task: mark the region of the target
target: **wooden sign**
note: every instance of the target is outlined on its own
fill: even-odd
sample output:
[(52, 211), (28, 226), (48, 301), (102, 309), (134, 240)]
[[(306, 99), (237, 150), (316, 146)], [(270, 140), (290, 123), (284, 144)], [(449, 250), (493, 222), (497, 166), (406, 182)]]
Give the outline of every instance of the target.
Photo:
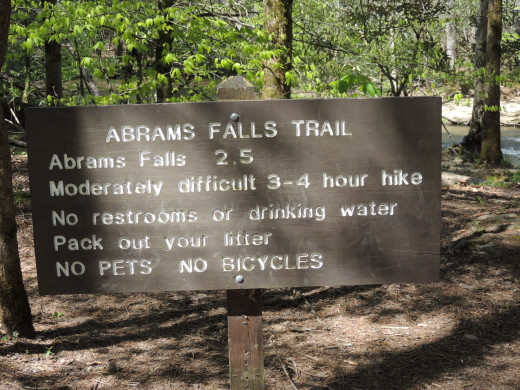
[(400, 282), (430, 282), (438, 280), (440, 245), (441, 98), (405, 98), (212, 102), (196, 103), (29, 109), (27, 113), (30, 182), (39, 288), (41, 294), (262, 288), (296, 286), (342, 285)]

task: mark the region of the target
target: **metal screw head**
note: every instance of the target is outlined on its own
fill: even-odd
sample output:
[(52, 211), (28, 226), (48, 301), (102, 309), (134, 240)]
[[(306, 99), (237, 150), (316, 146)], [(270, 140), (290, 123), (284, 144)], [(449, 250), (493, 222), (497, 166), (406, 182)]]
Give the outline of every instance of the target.
[(233, 122), (238, 122), (240, 119), (240, 115), (237, 113), (232, 113), (230, 116), (230, 120)]
[(235, 279), (237, 283), (241, 283), (240, 284), (244, 282), (245, 278), (241, 275), (237, 275)]

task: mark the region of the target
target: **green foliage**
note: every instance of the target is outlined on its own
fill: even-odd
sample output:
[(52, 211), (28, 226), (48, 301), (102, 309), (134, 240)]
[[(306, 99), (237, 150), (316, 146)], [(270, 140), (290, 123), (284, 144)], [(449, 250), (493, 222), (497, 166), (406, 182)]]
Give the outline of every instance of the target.
[(360, 91), (371, 96), (371, 97), (378, 96), (382, 96), (381, 92), (373, 82), (369, 78), (365, 76), (351, 73), (353, 74), (347, 74), (340, 79), (332, 82), (331, 85), (333, 88), (333, 93), (339, 95), (346, 95), (352, 92), (355, 88), (359, 87)]
[(516, 184), (520, 184), (520, 170), (517, 170), (516, 172), (511, 175), (509, 179), (511, 182)]
[(485, 186), (496, 187), (498, 188), (503, 187), (508, 187), (511, 183), (507, 182), (505, 177), (500, 175), (496, 175), (488, 177), (481, 184)]
[(515, 171), (506, 171), (500, 175), (493, 175), (486, 178), (487, 179), (480, 184), (487, 186), (500, 188), (503, 187), (510, 187), (514, 185), (520, 185), (520, 170)]
[(11, 334), (13, 335), (10, 337), (6, 335), (2, 336), (1, 340), (4, 341), (16, 341), (17, 337), (18, 339), (19, 333), (15, 331)]
[[(436, 72), (443, 71), (446, 67), (446, 57), (435, 32), (441, 15), (444, 11), (444, 2), (439, 0), (421, 1), (362, 0), (357, 2), (320, 2), (316, 0), (304, 0), (296, 7), (297, 31), (296, 35), (303, 37), (294, 51), (306, 53), (298, 56), (307, 60), (301, 62), (304, 68), (300, 72), (307, 80), (312, 90), (320, 92), (328, 89), (322, 85), (332, 86), (331, 94), (343, 94), (347, 91), (353, 92), (353, 86), (361, 86), (361, 92), (374, 96), (380, 93), (395, 95), (407, 95), (418, 87), (429, 86), (436, 76)], [(307, 63), (320, 65), (318, 75)], [(377, 85), (369, 80), (379, 80)]]
[(29, 191), (18, 191), (14, 193), (14, 200), (16, 205), (19, 205), (25, 202), (26, 201), (30, 200), (30, 195)]
[[(215, 99), (218, 82), (231, 75), (243, 74), (258, 88), (262, 86), (265, 62), (272, 58), (280, 58), (283, 50), (274, 48), (271, 37), (263, 29), (262, 2), (250, 0), (219, 2), (204, 0), (198, 2), (158, 1), (61, 0), (54, 6), (34, 0), (12, 0), (13, 10), (6, 61), (2, 74), (0, 94), (18, 112), (22, 100), (31, 105), (56, 105), (113, 104), (188, 101)], [(285, 74), (286, 83), (291, 86), (295, 96), (329, 97), (367, 95), (371, 96), (434, 93), (447, 84), (459, 85), (466, 90), (472, 87), (475, 78), (486, 77), (482, 70), (473, 70), (472, 36), (477, 22), (478, 0), (361, 0), (354, 2), (310, 0), (299, 0), (293, 4), (294, 37), (292, 69)], [(519, 13), (513, 0), (504, 2), (503, 62), (505, 66), (499, 82), (506, 85), (520, 76), (520, 62)], [(45, 59), (44, 46), (47, 41), (61, 43), (64, 98), (60, 101), (45, 95)], [(447, 22), (455, 26), (458, 58), (455, 68), (449, 66), (444, 48), (445, 32)], [(462, 94), (454, 99), (462, 102)]]
[[(60, 104), (65, 105), (92, 104), (145, 103), (156, 101), (157, 88), (169, 87), (167, 101), (186, 101), (206, 99), (216, 95), (215, 87), (220, 79), (229, 75), (245, 73), (252, 80), (260, 78), (261, 58), (271, 54), (261, 50), (261, 44), (269, 39), (259, 28), (260, 20), (252, 2), (239, 1), (232, 4), (235, 9), (211, 2), (195, 6), (185, 3), (171, 2), (172, 6), (161, 9), (159, 1), (59, 1), (54, 7), (47, 2), (43, 10), (39, 1), (13, 1), (13, 16), (9, 39), (10, 47), (6, 71), (19, 81), (29, 70), (35, 90), (32, 96), (33, 104), (42, 105)], [(56, 41), (62, 45), (65, 97), (59, 102), (42, 95), (44, 84), (44, 72), (36, 63), (43, 63), (45, 41)], [(22, 83), (18, 81), (15, 92), (21, 97), (24, 88)], [(26, 66), (26, 55), (38, 60)], [(249, 11), (243, 17), (233, 17), (245, 9)], [(85, 79), (85, 74), (89, 75), (91, 80)]]

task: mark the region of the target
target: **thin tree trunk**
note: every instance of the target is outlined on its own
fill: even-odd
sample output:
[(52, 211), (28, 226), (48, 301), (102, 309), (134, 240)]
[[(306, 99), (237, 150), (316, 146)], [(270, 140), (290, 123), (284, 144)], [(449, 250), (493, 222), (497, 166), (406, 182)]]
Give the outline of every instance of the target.
[[(62, 74), (61, 63), (62, 65), (61, 45), (55, 41), (46, 41), (44, 46), (45, 52), (45, 61), (46, 83), (46, 95), (60, 100), (63, 96)], [(56, 5), (56, 0), (42, 0), (41, 5), (43, 10), (46, 6), (46, 2), (51, 7)]]
[[(10, 335), (18, 334), (19, 336), (34, 337), (35, 333), (32, 322), (32, 318), (28, 299), (23, 282), (17, 243), (14, 201), (12, 181), (10, 153), (8, 137), (4, 122), (3, 109), (0, 109), (0, 310), (1, 320), (5, 331)], [(11, 13), (11, 0), (0, 0), (0, 69), (4, 61)]]
[(479, 17), (479, 22), (477, 28), (475, 39), (476, 40), (474, 66), (478, 76), (475, 80), (475, 87), (472, 114), (472, 117), (469, 124), (470, 128), (468, 133), (461, 143), (464, 149), (474, 154), (480, 155), (481, 149), (481, 140), (484, 111), (484, 100), (485, 96), (484, 85), (486, 58), (487, 24), (488, 0), (480, 0)]
[[(72, 56), (76, 56), (77, 60), (80, 65), (80, 74), (81, 82), (80, 89), (83, 89), (83, 86), (86, 84), (90, 94), (96, 97), (100, 97), (99, 91), (96, 84), (87, 69), (87, 68), (81, 65), (81, 59), (79, 50), (78, 45), (76, 41), (74, 41), (74, 49), (71, 44), (67, 42), (66, 46), (69, 52)], [(84, 92), (83, 90), (82, 96), (84, 96)]]
[(143, 56), (141, 52), (137, 49), (134, 48), (131, 53), (132, 55), (136, 60), (137, 69), (138, 85), (138, 92), (136, 97), (137, 101), (137, 103), (142, 103), (143, 101), (142, 91), (141, 89), (143, 82)]
[[(446, 49), (447, 55), (450, 61), (450, 66), (454, 69), (457, 58), (456, 43), (456, 31), (454, 22), (449, 18), (446, 24)], [(446, 4), (448, 11), (452, 11), (454, 4), (454, 0), (448, 0)]]
[(481, 161), (487, 163), (494, 165), (502, 165), (502, 157), (500, 134), (500, 85), (497, 79), (500, 75), (501, 53), (502, 23), (502, 0), (489, 0), (488, 5), (488, 23), (486, 53), (486, 76), (487, 80), (485, 88), (485, 99), (488, 109), (485, 109), (482, 132), (482, 138)]
[(280, 55), (271, 59), (265, 63), (263, 87), (261, 93), (263, 99), (289, 99), (291, 96), (291, 88), (286, 81), (286, 73), (292, 69), (292, 41), (293, 37), (292, 26), (292, 10), (293, 0), (264, 0), (264, 11), (265, 19), (264, 28), (269, 34), (273, 36), (273, 42), (275, 49), (281, 50)]
[[(165, 44), (171, 44), (171, 36), (165, 31), (159, 31), (159, 37), (156, 43), (155, 56), (155, 69), (159, 74), (163, 74), (167, 80), (166, 84), (163, 83), (157, 86), (157, 102), (161, 103), (172, 97), (172, 81), (170, 73), (172, 71), (170, 66), (161, 61), (163, 50)], [(158, 0), (158, 8), (159, 12), (164, 13), (167, 8), (173, 6), (173, 0)]]
[(29, 103), (29, 95), (31, 75), (30, 71), (31, 61), (31, 56), (27, 54), (25, 56), (26, 73), (25, 78), (24, 89), (22, 97), (22, 103), (26, 103), (25, 104)]

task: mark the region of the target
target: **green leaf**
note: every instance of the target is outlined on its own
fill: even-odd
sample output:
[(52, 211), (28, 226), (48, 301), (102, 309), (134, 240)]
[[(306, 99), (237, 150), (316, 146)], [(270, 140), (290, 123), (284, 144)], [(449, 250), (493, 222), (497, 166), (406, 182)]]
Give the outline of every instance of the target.
[(90, 57), (84, 57), (81, 61), (81, 65), (85, 67), (87, 67), (95, 61)]
[(340, 94), (342, 94), (347, 93), (350, 88), (350, 85), (347, 81), (343, 80), (339, 80), (337, 83), (337, 87)]
[(105, 50), (104, 49), (104, 43), (101, 41), (100, 41), (96, 43), (93, 48), (96, 50), (101, 51)]
[(172, 78), (177, 78), (177, 79), (181, 78), (181, 72), (179, 68), (174, 68), (172, 69), (170, 74)]
[(176, 56), (172, 53), (167, 53), (163, 58), (163, 62), (168, 65), (170, 65), (174, 62), (177, 62), (178, 60)]

